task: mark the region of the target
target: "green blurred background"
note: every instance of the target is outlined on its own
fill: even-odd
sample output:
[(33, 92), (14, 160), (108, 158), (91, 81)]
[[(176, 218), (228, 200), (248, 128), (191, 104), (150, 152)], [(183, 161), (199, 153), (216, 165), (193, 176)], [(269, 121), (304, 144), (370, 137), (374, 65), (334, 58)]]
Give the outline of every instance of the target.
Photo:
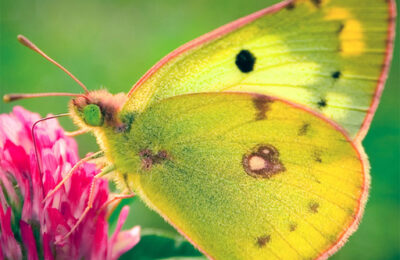
[[(47, 0), (0, 0), (0, 96), (12, 92), (81, 92), (80, 87), (53, 65), (26, 48), (18, 44), (16, 40), (17, 34), (23, 34), (32, 40), (52, 57), (68, 68), (92, 90), (104, 85), (111, 93), (127, 92), (136, 81), (155, 63), (166, 54), (182, 44), (215, 28), (277, 2), (272, 0), (198, 0), (194, 1), (182, 0), (116, 0), (112, 1), (78, 0), (61, 1)], [(364, 145), (372, 166), (372, 189), (364, 218), (359, 229), (345, 246), (332, 259), (400, 259), (400, 196), (399, 192), (400, 156), (400, 67), (399, 44), (397, 44), (391, 69), (382, 100)], [(38, 112), (43, 116), (49, 113), (57, 114), (67, 112), (68, 98), (57, 97), (27, 100), (11, 104), (0, 103), (0, 113), (9, 113), (14, 105), (21, 105), (30, 110)], [(138, 224), (145, 228), (156, 228), (172, 232), (176, 232), (156, 214), (147, 209), (138, 198), (127, 202), (133, 206), (126, 228)], [(77, 138), (81, 155), (98, 149), (93, 136), (85, 135)], [(69, 119), (61, 119), (62, 124), (69, 130), (75, 129)]]

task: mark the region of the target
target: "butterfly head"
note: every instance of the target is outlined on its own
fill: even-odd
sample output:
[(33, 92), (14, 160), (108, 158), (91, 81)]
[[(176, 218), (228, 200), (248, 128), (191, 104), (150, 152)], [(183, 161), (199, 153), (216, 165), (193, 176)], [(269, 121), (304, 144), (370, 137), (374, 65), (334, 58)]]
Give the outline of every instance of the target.
[(70, 113), (78, 125), (85, 128), (100, 127), (108, 127), (119, 128), (123, 127), (123, 124), (119, 118), (119, 112), (122, 106), (125, 102), (127, 100), (127, 96), (123, 93), (121, 93), (114, 95), (105, 90), (98, 90), (89, 92), (85, 95), (79, 96), (71, 100), (69, 105)]

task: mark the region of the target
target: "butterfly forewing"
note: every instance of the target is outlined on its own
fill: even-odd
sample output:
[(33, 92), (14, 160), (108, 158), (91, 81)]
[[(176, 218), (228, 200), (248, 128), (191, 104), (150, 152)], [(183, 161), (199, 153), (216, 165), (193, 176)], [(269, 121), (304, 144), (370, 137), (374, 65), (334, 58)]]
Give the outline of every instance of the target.
[(180, 48), (165, 58), (143, 77), (131, 91), (131, 98), (125, 109), (142, 110), (151, 103), (164, 98), (184, 93), (218, 91), (237, 91), (254, 92), (277, 96), (303, 104), (323, 114), (337, 122), (349, 132), (352, 138), (362, 139), (368, 127), (381, 93), (390, 59), (394, 29), (394, 1), (378, 0), (299, 0), (289, 1), (249, 16), (202, 37)]

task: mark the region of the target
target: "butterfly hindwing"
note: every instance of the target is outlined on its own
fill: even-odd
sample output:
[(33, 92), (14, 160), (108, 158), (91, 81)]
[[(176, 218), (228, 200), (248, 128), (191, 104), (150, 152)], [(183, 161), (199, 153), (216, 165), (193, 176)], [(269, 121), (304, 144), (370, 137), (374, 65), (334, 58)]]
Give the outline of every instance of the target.
[(155, 102), (141, 113), (135, 114), (130, 131), (109, 139), (108, 146), (113, 147), (110, 154), (121, 175), (120, 181), (131, 187), (151, 206), (180, 230), (205, 253), (216, 259), (309, 259), (330, 254), (338, 248), (358, 224), (364, 205), (368, 188), (368, 171), (360, 154), (338, 127), (313, 113), (292, 104), (260, 95), (241, 93), (203, 93), (178, 96)]
[(276, 96), (303, 104), (322, 113), (337, 122), (350, 133), (351, 137), (361, 140), (367, 129), (377, 105), (384, 83), (391, 55), (394, 30), (394, 0), (389, 0), (299, 0), (287, 1), (234, 22), (183, 46), (169, 55), (149, 71), (131, 90), (126, 109), (142, 111), (146, 106), (161, 99), (185, 93), (219, 91), (235, 91), (254, 92)]

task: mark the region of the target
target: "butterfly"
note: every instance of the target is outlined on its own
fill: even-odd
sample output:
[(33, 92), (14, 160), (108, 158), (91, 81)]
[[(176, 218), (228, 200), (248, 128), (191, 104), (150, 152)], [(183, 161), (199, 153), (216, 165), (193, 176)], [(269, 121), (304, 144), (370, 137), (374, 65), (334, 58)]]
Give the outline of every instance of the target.
[[(74, 95), (69, 105), (70, 114), (80, 129), (77, 133), (94, 132), (102, 152), (91, 156), (104, 155), (108, 164), (98, 176), (111, 175), (126, 194), (136, 193), (206, 255), (213, 259), (324, 259), (337, 251), (357, 228), (368, 196), (369, 182), (369, 164), (361, 143), (369, 127), (381, 95), (392, 55), (394, 33), (395, 1), (378, 0), (293, 0), (280, 3), (233, 22), (184, 45), (165, 57), (145, 74), (127, 94), (111, 94), (105, 90), (90, 91), (78, 80), (86, 93)], [(20, 42), (49, 59), (43, 52), (21, 35)], [(32, 95), (8, 95), (5, 99), (14, 100)]]

